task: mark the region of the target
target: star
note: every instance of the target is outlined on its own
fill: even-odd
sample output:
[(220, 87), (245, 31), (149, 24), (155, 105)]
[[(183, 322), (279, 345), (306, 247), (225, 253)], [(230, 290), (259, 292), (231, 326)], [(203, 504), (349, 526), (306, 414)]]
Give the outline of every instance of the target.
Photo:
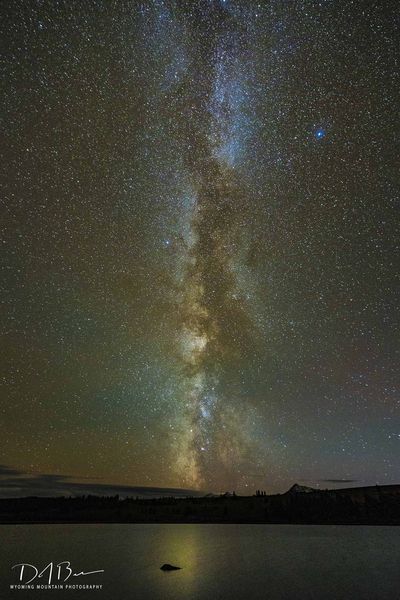
[(320, 127), (314, 131), (314, 137), (318, 140), (319, 140), (323, 139), (326, 135), (326, 129), (322, 128), (324, 127)]

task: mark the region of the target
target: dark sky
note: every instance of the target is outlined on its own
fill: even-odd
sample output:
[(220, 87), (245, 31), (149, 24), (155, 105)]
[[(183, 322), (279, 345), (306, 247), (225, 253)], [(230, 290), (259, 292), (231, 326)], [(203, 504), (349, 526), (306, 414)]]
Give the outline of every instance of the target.
[(28, 480), (49, 484), (57, 493), (60, 483), (161, 487), (251, 493), (257, 488), (282, 492), (294, 482), (325, 486), (400, 483), (399, 309), (399, 63), (397, 51), (399, 17), (395, 2), (199, 0), (8, 1), (2, 2), (1, 35), (4, 42), (1, 163), (3, 174), (2, 379), (0, 433), (0, 460), (7, 493), (25, 493)]

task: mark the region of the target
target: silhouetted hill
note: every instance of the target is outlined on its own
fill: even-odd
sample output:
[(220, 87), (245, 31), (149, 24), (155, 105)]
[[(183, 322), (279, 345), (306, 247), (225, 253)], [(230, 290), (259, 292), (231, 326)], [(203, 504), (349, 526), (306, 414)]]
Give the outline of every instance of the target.
[(317, 489), (306, 486), (302, 486), (296, 483), (285, 493), (306, 493), (315, 492), (319, 491)]
[(332, 524), (371, 524), (400, 525), (400, 485), (387, 485), (333, 490), (317, 490), (300, 486), (292, 487), (286, 494), (268, 495), (259, 491), (253, 496), (238, 496), (234, 494), (229, 495), (179, 498), (174, 497), (152, 499), (87, 496), (72, 498), (41, 498), (37, 497), (10, 499), (0, 499), (0, 523), (53, 523), (60, 522), (83, 523), (97, 522), (140, 523), (166, 523), (170, 522), (189, 523), (287, 523)]

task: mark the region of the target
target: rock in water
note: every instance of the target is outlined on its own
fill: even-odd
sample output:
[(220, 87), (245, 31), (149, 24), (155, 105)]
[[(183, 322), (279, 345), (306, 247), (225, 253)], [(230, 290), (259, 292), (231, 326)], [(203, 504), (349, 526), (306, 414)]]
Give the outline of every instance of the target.
[(180, 570), (181, 568), (177, 566), (174, 566), (170, 564), (164, 564), (159, 568), (164, 571), (169, 571)]

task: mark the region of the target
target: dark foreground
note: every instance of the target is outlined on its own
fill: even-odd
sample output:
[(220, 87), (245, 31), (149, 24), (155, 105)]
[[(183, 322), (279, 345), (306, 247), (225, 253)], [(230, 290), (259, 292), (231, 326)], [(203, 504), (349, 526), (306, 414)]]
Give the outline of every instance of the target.
[(237, 496), (233, 495), (179, 498), (170, 497), (153, 499), (86, 496), (75, 498), (42, 498), (36, 497), (12, 499), (0, 499), (0, 523), (264, 523), (335, 524), (400, 525), (400, 485), (331, 490), (295, 491), (295, 487), (287, 493), (278, 495)]

